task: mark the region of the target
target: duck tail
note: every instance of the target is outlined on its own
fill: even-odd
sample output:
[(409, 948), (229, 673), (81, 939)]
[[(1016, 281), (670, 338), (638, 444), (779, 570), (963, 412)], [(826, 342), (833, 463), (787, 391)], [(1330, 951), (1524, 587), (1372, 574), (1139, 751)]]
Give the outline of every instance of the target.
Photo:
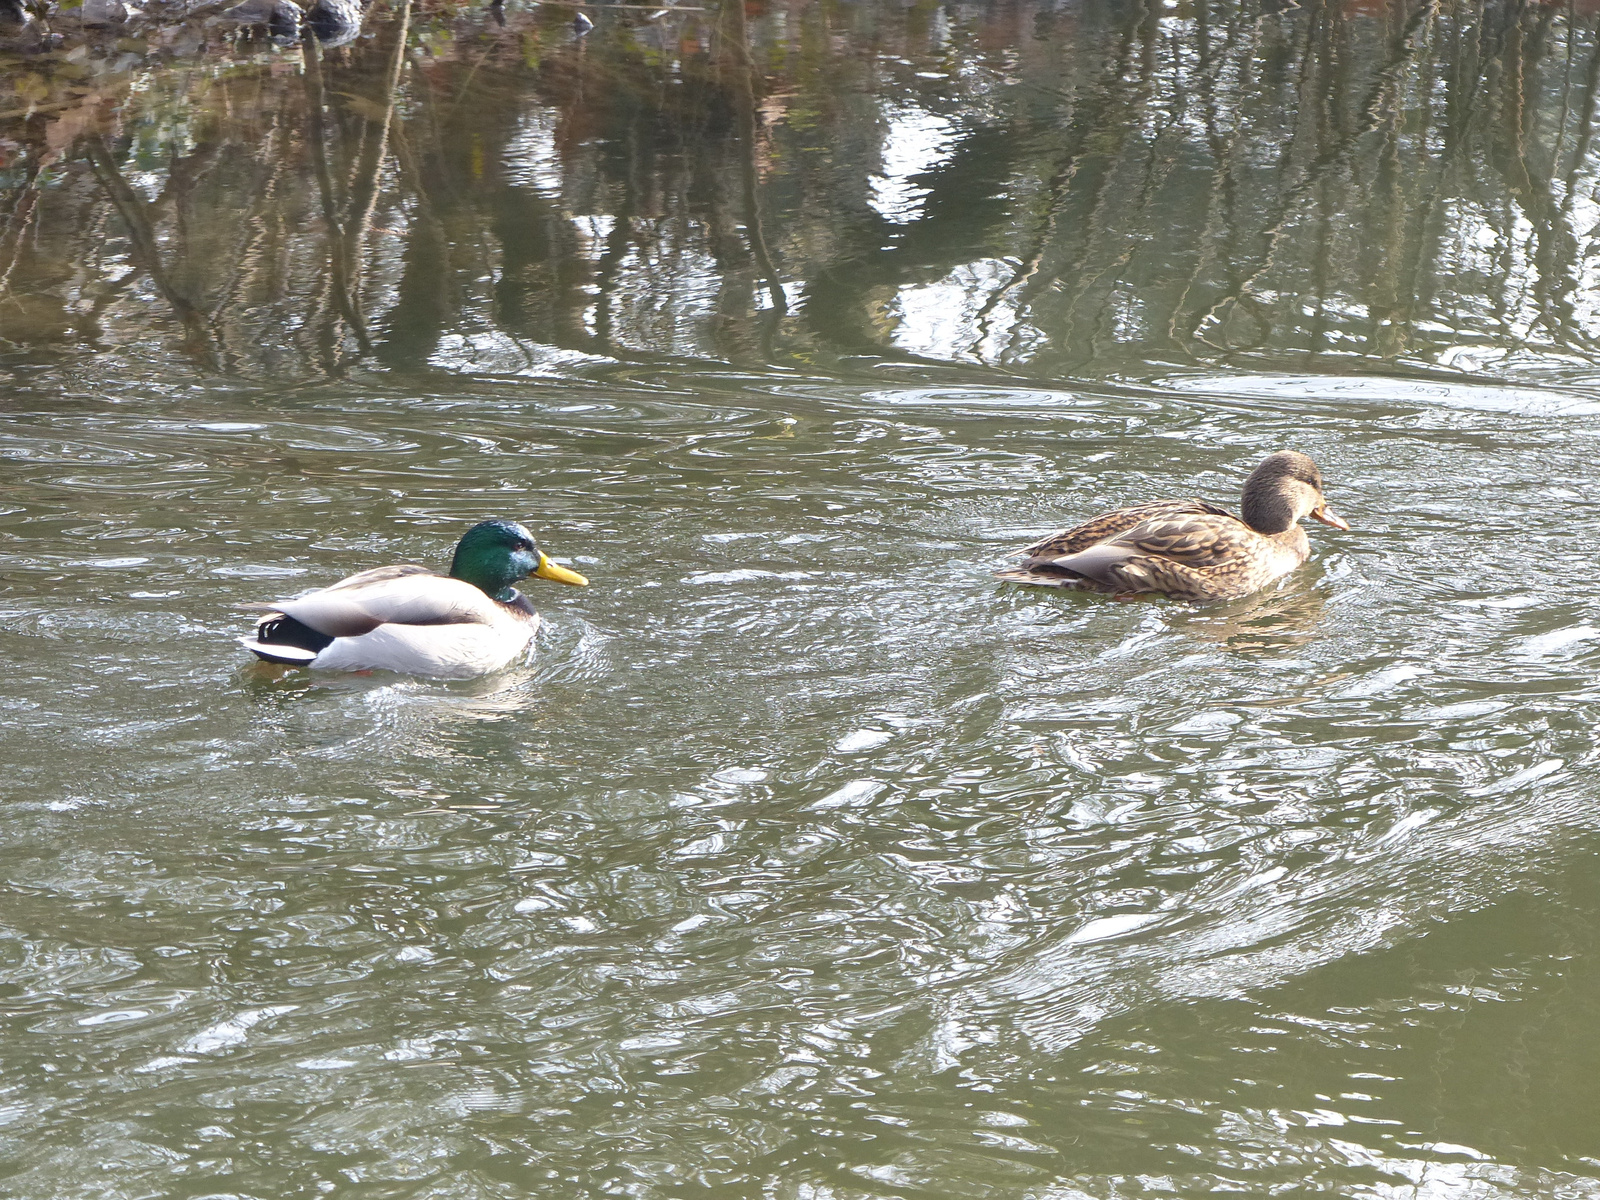
[(319, 652), (288, 644), (264, 643), (254, 638), (240, 636), (237, 640), (259, 658), (265, 661), (294, 666), (310, 666)]
[(293, 617), (274, 611), (259, 623), (254, 637), (239, 637), (239, 642), (263, 660), (291, 665), (307, 666), (335, 639), (308, 626)]
[(1011, 568), (995, 572), (995, 577), (1002, 581), (1027, 585), (1063, 588), (1075, 588), (1094, 587), (1090, 580), (1064, 569), (1046, 564), (1034, 564)]

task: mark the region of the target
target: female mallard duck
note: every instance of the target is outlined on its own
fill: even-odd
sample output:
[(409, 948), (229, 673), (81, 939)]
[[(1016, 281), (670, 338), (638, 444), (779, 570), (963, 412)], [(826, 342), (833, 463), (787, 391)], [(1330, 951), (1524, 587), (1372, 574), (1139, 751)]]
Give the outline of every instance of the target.
[(1300, 519), (1307, 516), (1344, 531), (1351, 526), (1331, 510), (1322, 496), (1322, 476), (1313, 461), (1304, 454), (1287, 450), (1268, 456), (1244, 483), (1240, 519), (1224, 509), (1200, 500), (1159, 501), (1109, 512), (1026, 548), (1021, 566), (996, 573), (1005, 581), (1121, 594), (1158, 593), (1185, 600), (1225, 600), (1248, 595), (1305, 563), (1311, 550)]
[(458, 542), (448, 577), (412, 564), (371, 569), (289, 601), (246, 606), (266, 610), (253, 637), (240, 637), (241, 643), (263, 660), (296, 666), (349, 671), (380, 669), (426, 676), (466, 678), (504, 667), (527, 647), (539, 623), (538, 613), (513, 584), (529, 575), (579, 586), (588, 584), (583, 576), (552, 563), (537, 547), (529, 530), (516, 522), (492, 520), (473, 525)]

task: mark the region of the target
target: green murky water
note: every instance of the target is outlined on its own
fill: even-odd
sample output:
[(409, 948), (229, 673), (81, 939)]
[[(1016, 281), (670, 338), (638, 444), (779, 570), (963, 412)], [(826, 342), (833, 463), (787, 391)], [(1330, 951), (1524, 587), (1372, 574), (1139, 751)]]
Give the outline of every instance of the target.
[[(376, 7), (360, 39), (315, 53), (242, 39), (210, 14), (83, 32), (68, 17), (15, 35), (0, 68), (0, 763), (0, 1193), (22, 1197), (770, 1197), (776, 1200), (1249, 1196), (1517, 1197), (1600, 1196), (1600, 709), (1596, 507), (1600, 15), (1580, 5), (811, 4), (603, 11), (580, 39), (565, 8)], [(547, 618), (528, 663), (475, 683), (270, 674), (246, 662), (239, 609), (387, 561), (441, 562), (467, 522), (520, 517), (595, 585), (529, 588)], [(1291, 444), (1316, 456), (1352, 533), (1313, 527), (1313, 563), (1255, 599), (1210, 609), (1005, 590), (988, 573), (1026, 539), (1114, 503), (1197, 492), (1227, 502), (1264, 452)]]

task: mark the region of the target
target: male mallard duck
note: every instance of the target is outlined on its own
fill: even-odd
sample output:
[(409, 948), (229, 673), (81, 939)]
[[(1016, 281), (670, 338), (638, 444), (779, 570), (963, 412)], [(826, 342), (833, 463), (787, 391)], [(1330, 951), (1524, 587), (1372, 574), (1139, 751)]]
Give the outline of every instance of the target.
[(1311, 548), (1299, 520), (1307, 516), (1344, 531), (1351, 526), (1329, 508), (1323, 497), (1321, 473), (1308, 455), (1286, 450), (1267, 457), (1246, 480), (1241, 501), (1242, 519), (1219, 507), (1200, 500), (1160, 501), (1113, 511), (1027, 547), (1022, 565), (996, 574), (1010, 582), (1128, 594), (1155, 592), (1186, 600), (1236, 599), (1255, 591), (1306, 562)]
[(525, 649), (538, 625), (539, 615), (513, 584), (529, 575), (579, 586), (588, 584), (583, 576), (552, 563), (537, 547), (530, 532), (519, 523), (492, 519), (472, 526), (458, 542), (448, 577), (413, 564), (382, 567), (356, 574), (333, 585), (284, 602), (246, 606), (268, 610), (258, 623), (254, 638), (240, 637), (240, 642), (263, 660), (296, 666), (349, 671), (379, 669), (419, 675), (466, 678), (502, 668)]

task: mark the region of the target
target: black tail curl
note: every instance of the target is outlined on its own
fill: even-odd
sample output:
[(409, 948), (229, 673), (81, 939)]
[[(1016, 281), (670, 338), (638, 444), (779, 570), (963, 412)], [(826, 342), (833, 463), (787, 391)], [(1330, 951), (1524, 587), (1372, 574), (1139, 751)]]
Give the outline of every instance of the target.
[(335, 641), (333, 637), (321, 633), (290, 616), (282, 615), (262, 623), (258, 628), (256, 641), (264, 645), (274, 645), (293, 646), (316, 654)]

